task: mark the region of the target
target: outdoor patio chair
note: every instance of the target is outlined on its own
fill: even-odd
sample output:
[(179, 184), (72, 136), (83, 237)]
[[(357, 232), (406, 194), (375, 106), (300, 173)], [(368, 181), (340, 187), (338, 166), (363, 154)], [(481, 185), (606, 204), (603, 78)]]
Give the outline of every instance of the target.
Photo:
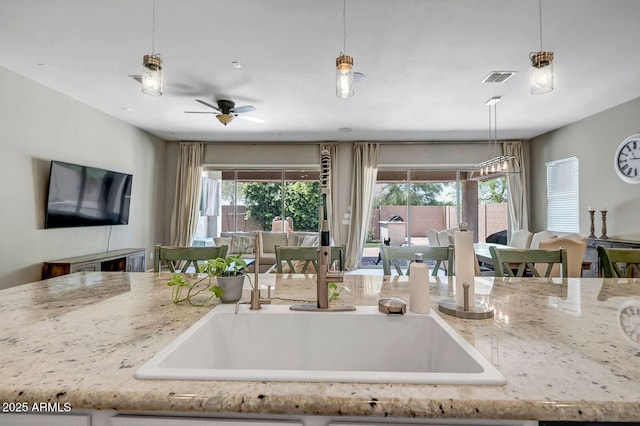
[(432, 276), (436, 276), (440, 265), (446, 262), (447, 266), (447, 271), (453, 271), (453, 250), (452, 246), (444, 247), (418, 246), (392, 247), (384, 245), (380, 245), (380, 250), (383, 266), (384, 275), (391, 275), (391, 265), (393, 265), (398, 275), (405, 275), (402, 268), (401, 262), (406, 265), (406, 275), (409, 275), (409, 264), (415, 260), (416, 254), (421, 253), (425, 262), (430, 260), (435, 261), (432, 271)]
[[(177, 272), (181, 273), (188, 272), (198, 272), (198, 261), (205, 262), (210, 259), (214, 259), (220, 257), (226, 257), (228, 246), (224, 245), (217, 247), (207, 246), (209, 247), (194, 247), (162, 246), (158, 244), (155, 246), (154, 255), (154, 272), (161, 272), (161, 263), (165, 262), (170, 272)], [(191, 266), (193, 269), (188, 271)]]

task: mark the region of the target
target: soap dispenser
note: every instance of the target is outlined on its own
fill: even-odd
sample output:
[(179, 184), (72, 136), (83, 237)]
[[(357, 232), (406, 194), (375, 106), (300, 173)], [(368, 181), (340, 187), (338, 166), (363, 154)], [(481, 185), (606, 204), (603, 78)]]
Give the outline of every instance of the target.
[(429, 314), (431, 307), (430, 299), (429, 276), (429, 267), (424, 263), (422, 253), (417, 253), (415, 260), (409, 267), (409, 290), (410, 294), (409, 301), (409, 310), (412, 312), (422, 314)]

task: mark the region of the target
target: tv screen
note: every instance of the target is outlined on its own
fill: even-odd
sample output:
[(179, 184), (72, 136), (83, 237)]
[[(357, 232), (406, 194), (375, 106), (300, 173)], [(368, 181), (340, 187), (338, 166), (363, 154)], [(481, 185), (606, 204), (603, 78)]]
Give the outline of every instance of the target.
[(54, 228), (128, 224), (132, 179), (132, 175), (91, 167), (56, 161), (52, 161), (50, 170), (45, 222), (45, 228)]

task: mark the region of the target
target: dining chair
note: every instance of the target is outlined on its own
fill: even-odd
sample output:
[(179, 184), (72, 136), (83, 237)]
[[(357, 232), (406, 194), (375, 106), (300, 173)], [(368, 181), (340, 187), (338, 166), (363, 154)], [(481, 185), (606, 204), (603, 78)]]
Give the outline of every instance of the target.
[(552, 232), (548, 231), (544, 230), (546, 231), (542, 231), (534, 233), (533, 233), (530, 244), (527, 248), (536, 249), (540, 248), (540, 244), (541, 242), (556, 238), (558, 236)]
[(380, 250), (383, 266), (384, 275), (391, 275), (391, 266), (392, 264), (398, 275), (405, 275), (402, 269), (400, 262), (406, 263), (406, 275), (409, 275), (409, 264), (415, 260), (416, 254), (422, 254), (425, 262), (430, 260), (435, 261), (432, 271), (432, 276), (436, 276), (440, 266), (446, 262), (447, 271), (453, 271), (453, 250), (452, 246), (444, 247), (418, 246), (392, 247), (384, 245), (380, 245)]
[(527, 249), (531, 248), (531, 241), (534, 234), (527, 230), (517, 230), (512, 233), (510, 241), (508, 245), (515, 248), (522, 249)]
[(432, 228), (431, 228), (426, 231), (426, 235), (428, 240), (429, 246), (436, 247), (440, 246), (438, 238), (438, 231)]
[[(316, 273), (319, 247), (285, 246), (275, 245), (276, 265), (276, 273), (285, 273), (284, 264), (288, 266), (289, 270), (288, 273), (307, 273), (309, 266), (313, 266), (313, 270), (308, 273)], [(331, 262), (336, 266), (338, 270), (344, 271), (345, 245), (331, 246)]]
[[(550, 249), (557, 249), (564, 247), (567, 252), (567, 268), (568, 272), (567, 277), (580, 277), (582, 274), (582, 265), (586, 251), (587, 241), (583, 238), (579, 240), (573, 238), (559, 237), (540, 242), (539, 248), (547, 250)], [(552, 277), (556, 277), (560, 276), (560, 269), (559, 265), (554, 265), (550, 275)], [(541, 272), (541, 264), (538, 268), (539, 272)]]
[(164, 262), (172, 273), (176, 272), (183, 273), (192, 271), (187, 271), (190, 267), (194, 267), (194, 272), (198, 272), (198, 261), (206, 261), (210, 259), (214, 259), (220, 257), (225, 258), (229, 247), (225, 245), (217, 247), (210, 246), (206, 247), (192, 247), (170, 246), (164, 246), (157, 244), (154, 251), (154, 272), (161, 272), (161, 263)]
[[(597, 250), (602, 268), (603, 278), (630, 278), (640, 274), (640, 249), (614, 248), (608, 248), (598, 245)], [(635, 270), (636, 275), (633, 274)]]
[[(554, 250), (532, 249), (501, 249), (490, 245), (489, 249), (494, 262), (495, 273), (495, 277), (504, 277), (506, 275), (512, 277), (523, 277), (528, 270), (535, 277), (549, 277), (554, 264), (561, 264), (561, 277), (567, 277), (568, 272), (567, 267), (567, 253), (565, 248), (561, 248)], [(540, 270), (535, 266), (538, 264), (547, 264), (541, 276)]]
[(438, 232), (438, 238), (439, 246), (442, 247), (448, 247), (449, 245), (454, 243), (454, 235), (452, 235), (449, 231), (445, 230)]

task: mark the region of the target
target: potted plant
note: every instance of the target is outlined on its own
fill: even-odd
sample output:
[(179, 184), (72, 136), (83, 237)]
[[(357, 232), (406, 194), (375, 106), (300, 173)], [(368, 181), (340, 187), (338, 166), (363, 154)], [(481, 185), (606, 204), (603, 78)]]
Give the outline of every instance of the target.
[[(174, 287), (172, 297), (174, 303), (179, 303), (185, 301), (195, 306), (205, 306), (213, 297), (217, 297), (224, 303), (234, 303), (241, 299), (247, 264), (241, 257), (241, 254), (227, 256), (226, 258), (209, 259), (206, 264), (199, 265), (199, 272), (208, 274), (207, 276), (200, 279), (193, 284), (184, 279), (182, 275), (177, 273), (173, 274), (172, 279), (167, 282), (167, 285)], [(206, 290), (212, 293), (203, 299), (196, 297)], [(212, 280), (215, 276), (217, 285), (212, 285)], [(207, 280), (206, 286), (202, 284)]]
[(199, 266), (200, 272), (206, 273), (211, 277), (216, 277), (219, 288), (222, 292), (219, 298), (224, 303), (236, 303), (242, 296), (242, 292), (247, 264), (241, 257), (241, 253), (234, 255), (230, 255), (225, 258), (209, 259), (206, 264)]

